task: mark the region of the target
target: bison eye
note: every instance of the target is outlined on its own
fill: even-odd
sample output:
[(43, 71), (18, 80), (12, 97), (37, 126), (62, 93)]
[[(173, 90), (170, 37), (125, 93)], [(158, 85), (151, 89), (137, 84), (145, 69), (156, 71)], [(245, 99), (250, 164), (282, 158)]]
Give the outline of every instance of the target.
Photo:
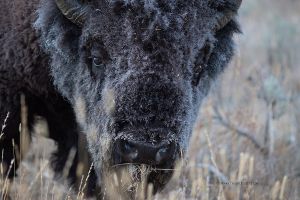
[(195, 87), (196, 86), (198, 85), (201, 78), (204, 74), (206, 70), (212, 51), (213, 48), (211, 43), (208, 42), (210, 41), (207, 41), (202, 49), (200, 50), (196, 59), (196, 62), (194, 63), (193, 74), (193, 78), (192, 83)]
[(100, 57), (93, 56), (89, 59), (91, 59), (90, 63), (91, 69), (90, 67), (92, 77), (97, 79), (98, 80), (103, 80), (104, 78), (104, 74), (106, 67), (105, 61), (104, 59)]
[(102, 59), (98, 57), (93, 57), (93, 61), (92, 65), (93, 63), (93, 67), (100, 68), (104, 66), (103, 59)]
[(195, 65), (194, 68), (194, 72), (193, 77), (194, 75), (192, 82), (193, 85), (196, 86), (199, 84), (200, 79), (204, 72), (204, 67), (201, 65)]

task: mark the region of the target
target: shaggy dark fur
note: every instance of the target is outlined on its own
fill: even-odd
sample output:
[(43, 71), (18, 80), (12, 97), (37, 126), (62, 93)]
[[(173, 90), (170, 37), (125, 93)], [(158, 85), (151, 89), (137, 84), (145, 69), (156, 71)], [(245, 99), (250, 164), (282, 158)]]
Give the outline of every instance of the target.
[[(38, 10), (38, 17), (35, 23), (36, 35), (32, 27), (37, 1), (21, 1), (15, 5), (7, 0), (1, 1), (0, 42), (1, 46), (0, 55), (1, 62), (0, 87), (0, 120), (3, 120), (7, 112), (11, 112), (5, 137), (1, 141), (1, 149), (5, 148), (4, 159), (8, 164), (12, 158), (11, 149), (11, 139), (18, 141), (18, 125), (20, 121), (19, 97), (22, 92), (26, 95), (30, 110), (30, 123), (34, 114), (43, 115), (48, 121), (50, 129), (50, 137), (58, 142), (56, 171), (60, 171), (69, 149), (77, 145), (77, 129), (70, 103), (75, 111), (77, 121), (86, 135), (96, 172), (99, 177), (114, 164), (113, 154), (114, 141), (121, 138), (144, 142), (153, 137), (169, 142), (176, 142), (178, 151), (186, 151), (192, 130), (201, 102), (208, 92), (212, 82), (228, 63), (233, 55), (232, 35), (239, 30), (234, 19), (218, 32), (214, 31), (218, 18), (224, 9), (229, 9), (235, 4), (235, 0), (138, 0), (99, 0), (89, 2), (94, 9), (89, 15), (81, 28), (66, 19), (59, 10), (53, 0), (42, 1)], [(156, 183), (154, 174), (152, 180), (159, 189), (164, 183)], [(49, 68), (47, 56), (42, 52), (49, 54), (51, 63)], [(38, 42), (43, 46), (43, 51), (39, 48)], [(54, 78), (52, 83), (50, 76)]]
[[(78, 130), (73, 111), (70, 105), (57, 91), (54, 87), (50, 75), (48, 56), (42, 52), (38, 39), (39, 37), (35, 32), (33, 28), (33, 23), (36, 18), (36, 14), (34, 10), (37, 9), (38, 1), (32, 1), (29, 3), (26, 1), (20, 1), (17, 3), (8, 0), (0, 1), (0, 43), (1, 47), (0, 54), (0, 122), (2, 124), (8, 112), (10, 114), (4, 130), (4, 134), (1, 138), (0, 143), (1, 155), (3, 155), (3, 161), (7, 171), (14, 156), (13, 152), (18, 150), (13, 148), (13, 140), (18, 149), (20, 147), (19, 135), (20, 113), (20, 98), (21, 94), (25, 95), (28, 106), (28, 125), (31, 130), (34, 120), (34, 115), (44, 116), (49, 123), (50, 138), (56, 140), (59, 148), (53, 157), (53, 167), (57, 172), (61, 172), (68, 156), (69, 152), (72, 147), (77, 148), (77, 138)], [(76, 164), (77, 156), (70, 172), (70, 178), (75, 182)], [(14, 167), (13, 165), (8, 177), (14, 176)], [(18, 165), (18, 160), (16, 159), (14, 164)]]

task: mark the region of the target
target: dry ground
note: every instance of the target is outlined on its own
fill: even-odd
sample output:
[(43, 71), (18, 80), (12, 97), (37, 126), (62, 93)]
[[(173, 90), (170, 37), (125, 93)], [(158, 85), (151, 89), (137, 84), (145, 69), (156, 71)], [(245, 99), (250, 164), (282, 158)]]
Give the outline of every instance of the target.
[[(296, 200), (300, 199), (300, 55), (300, 2), (296, 0), (244, 0), (239, 19), (242, 25), (243, 34), (236, 37), (237, 45), (237, 54), (234, 60), (215, 86), (203, 105), (198, 122), (195, 128), (188, 156), (189, 161), (180, 163), (175, 173), (174, 177), (164, 191), (151, 198), (156, 199), (223, 199), (251, 199)], [(37, 136), (31, 149), (22, 163), (15, 181), (12, 185), (10, 195), (14, 199), (81, 199), (81, 194), (75, 193), (68, 187), (63, 177), (59, 180), (53, 180), (53, 174), (49, 166), (49, 153), (55, 149), (55, 144), (50, 140)], [(40, 134), (46, 131), (39, 124), (36, 132)], [(2, 192), (8, 184), (2, 176)], [(115, 196), (111, 199), (120, 199)]]

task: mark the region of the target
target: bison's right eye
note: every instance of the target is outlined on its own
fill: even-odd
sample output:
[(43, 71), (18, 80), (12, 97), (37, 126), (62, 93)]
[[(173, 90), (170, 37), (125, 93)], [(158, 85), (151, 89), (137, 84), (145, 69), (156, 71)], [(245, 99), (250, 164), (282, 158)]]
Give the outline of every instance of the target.
[(104, 77), (104, 73), (106, 66), (105, 61), (102, 57), (98, 57), (92, 56), (91, 67), (92, 73), (94, 76), (94, 77), (102, 79)]
[(103, 44), (101, 41), (94, 41), (93, 45), (92, 43), (91, 45), (88, 59), (89, 65), (88, 64), (92, 76), (97, 79), (101, 79), (104, 78), (106, 67), (109, 63), (110, 61), (110, 57)]
[(104, 66), (103, 59), (98, 57), (93, 57), (93, 64), (92, 62), (93, 66), (93, 67), (100, 68)]
[(106, 67), (105, 60), (101, 57), (95, 56), (91, 56), (90, 59), (90, 63), (91, 69), (90, 67), (92, 77), (98, 80), (103, 80), (104, 76), (104, 74)]

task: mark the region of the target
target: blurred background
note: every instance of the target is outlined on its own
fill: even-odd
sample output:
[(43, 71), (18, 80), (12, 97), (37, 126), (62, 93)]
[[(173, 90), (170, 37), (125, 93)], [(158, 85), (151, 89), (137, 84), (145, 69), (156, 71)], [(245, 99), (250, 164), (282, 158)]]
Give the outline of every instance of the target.
[[(174, 177), (164, 191), (152, 198), (157, 199), (278, 199), (300, 200), (300, 11), (300, 0), (244, 0), (239, 15), (239, 19), (243, 33), (235, 36), (236, 44), (236, 55), (225, 72), (220, 78), (205, 101), (200, 112), (200, 116), (195, 128), (188, 155), (189, 161), (180, 163)], [(49, 153), (56, 148), (54, 143), (42, 136), (46, 131), (44, 121), (36, 125), (36, 135), (34, 144), (22, 163), (18, 173), (19, 175), (11, 187), (11, 198), (16, 199), (80, 199), (84, 198), (81, 194), (74, 192), (72, 188), (68, 187), (64, 178), (54, 180), (49, 163)]]
[[(296, 0), (244, 0), (240, 11), (239, 18), (243, 33), (236, 36), (237, 50), (235, 58), (213, 89), (202, 108), (200, 118), (196, 127), (193, 142), (194, 144), (190, 152), (200, 167), (210, 171), (215, 171), (232, 183), (228, 185), (223, 184), (221, 188), (213, 183), (209, 190), (217, 190), (217, 195), (210, 192), (200, 195), (199, 199), (212, 199), (216, 196), (227, 199), (300, 199), (300, 25), (300, 1)], [(203, 170), (199, 172), (204, 179), (212, 173)], [(240, 181), (251, 181), (242, 185), (236, 184)]]

